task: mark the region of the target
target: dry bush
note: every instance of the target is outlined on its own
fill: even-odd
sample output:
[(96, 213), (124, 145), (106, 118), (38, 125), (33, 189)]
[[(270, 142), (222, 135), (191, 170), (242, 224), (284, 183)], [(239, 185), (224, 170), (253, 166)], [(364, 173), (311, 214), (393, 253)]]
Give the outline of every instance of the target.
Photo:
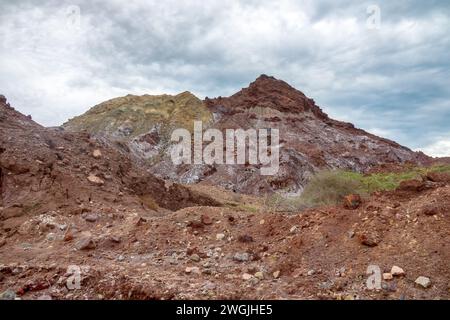
[(159, 207), (160, 208), (156, 201), (155, 201), (151, 195), (144, 195), (139, 197), (141, 201), (143, 206), (151, 210), (158, 211)]
[(332, 205), (340, 203), (344, 196), (352, 193), (365, 194), (365, 189), (363, 183), (352, 174), (344, 171), (321, 171), (312, 178), (304, 190), (300, 197), (302, 199), (302, 203), (312, 206), (325, 205)]
[(292, 197), (284, 196), (277, 193), (266, 197), (265, 202), (265, 208), (269, 211), (277, 212), (278, 211), (290, 211), (294, 212), (303, 210), (307, 208), (326, 205), (334, 205), (340, 203), (345, 195), (356, 193), (365, 195), (366, 191), (359, 174), (345, 171), (321, 171), (312, 177), (300, 196)]

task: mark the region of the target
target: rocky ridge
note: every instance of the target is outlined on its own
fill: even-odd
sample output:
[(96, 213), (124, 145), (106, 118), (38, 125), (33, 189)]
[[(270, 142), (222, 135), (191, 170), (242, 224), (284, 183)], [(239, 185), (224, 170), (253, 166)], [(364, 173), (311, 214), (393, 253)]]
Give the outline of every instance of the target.
[[(308, 97), (285, 82), (263, 74), (247, 87), (227, 98), (204, 99), (203, 103), (192, 95), (183, 105), (183, 110), (191, 110), (190, 113), (181, 112), (172, 122), (173, 126), (167, 126), (165, 121), (158, 118), (144, 124), (139, 120), (134, 119), (134, 113), (125, 113), (127, 117), (113, 116), (123, 110), (124, 100), (128, 109), (139, 108), (139, 112), (154, 117), (171, 106), (167, 99), (157, 105), (153, 102), (148, 106), (137, 101), (160, 101), (161, 96), (125, 97), (96, 106), (85, 114), (66, 123), (63, 128), (73, 131), (86, 130), (95, 135), (100, 135), (115, 140), (126, 124), (130, 126), (129, 132), (139, 131), (140, 135), (126, 140), (127, 144), (138, 158), (150, 159), (149, 170), (159, 177), (181, 183), (202, 183), (219, 186), (238, 192), (257, 195), (278, 192), (286, 194), (297, 194), (301, 192), (313, 174), (324, 169), (346, 169), (363, 172), (385, 163), (400, 164), (406, 163), (421, 164), (431, 160), (425, 154), (415, 152), (392, 141), (378, 137), (355, 127), (351, 124), (331, 119)], [(191, 130), (194, 120), (204, 120), (204, 128), (216, 128), (224, 132), (225, 129), (278, 129), (280, 133), (280, 169), (277, 174), (263, 177), (260, 173), (261, 165), (174, 165), (169, 155), (170, 145), (168, 141), (169, 131), (177, 125)], [(140, 153), (135, 150), (146, 150)]]

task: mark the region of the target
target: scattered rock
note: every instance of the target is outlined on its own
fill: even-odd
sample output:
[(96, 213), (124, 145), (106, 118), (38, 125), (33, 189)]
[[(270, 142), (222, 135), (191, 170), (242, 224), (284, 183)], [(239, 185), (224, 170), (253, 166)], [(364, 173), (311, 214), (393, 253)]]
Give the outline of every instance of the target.
[(136, 224), (138, 226), (142, 226), (144, 224), (148, 222), (149, 221), (145, 218), (141, 216), (137, 219)]
[(7, 289), (7, 290), (0, 294), (0, 300), (15, 300), (16, 296), (16, 293), (13, 291), (9, 289)]
[(358, 209), (357, 208), (361, 205), (362, 201), (360, 195), (356, 194), (350, 194), (346, 196), (345, 195), (343, 206), (344, 204), (344, 208), (352, 210)]
[(412, 191), (417, 192), (421, 191), (425, 189), (425, 184), (423, 181), (415, 179), (410, 180), (402, 181), (397, 188), (397, 190), (404, 191)]
[(22, 267), (16, 267), (18, 268), (14, 268), (12, 271), (12, 274), (17, 275), (21, 273), (22, 273), (23, 269)]
[(201, 217), (201, 222), (205, 225), (209, 225), (213, 224), (213, 221), (211, 217), (207, 215), (203, 214)]
[(386, 280), (392, 280), (393, 278), (393, 277), (392, 273), (383, 273), (383, 279)]
[(441, 209), (441, 207), (436, 204), (428, 204), (424, 206), (423, 206), (421, 210), (421, 213), (428, 216), (432, 216), (437, 214), (440, 213)]
[(91, 236), (85, 236), (79, 240), (76, 245), (76, 249), (79, 250), (88, 250), (95, 249), (96, 247), (96, 245), (94, 241)]
[(45, 294), (40, 296), (36, 299), (39, 300), (52, 300), (52, 297), (49, 295)]
[(121, 241), (121, 240), (120, 236), (112, 235), (110, 238), (110, 240), (114, 243), (120, 243)]
[(245, 273), (242, 275), (242, 279), (247, 281), (253, 278), (253, 276), (251, 274)]
[(200, 274), (200, 269), (197, 267), (186, 267), (185, 272), (187, 274)]
[(403, 276), (405, 273), (403, 269), (397, 266), (394, 266), (391, 268), (391, 272), (389, 272), (393, 275), (391, 276)]
[(248, 253), (246, 252), (242, 253), (235, 253), (233, 257), (233, 260), (240, 262), (244, 262), (249, 261), (250, 257)]
[(383, 290), (390, 292), (396, 292), (397, 290), (397, 285), (393, 282), (389, 282), (391, 283), (382, 283), (381, 286)]
[(83, 215), (84, 220), (86, 220), (88, 222), (96, 222), (98, 220), (99, 216), (97, 213), (88, 213)]
[(207, 275), (211, 275), (213, 273), (211, 269), (207, 268), (206, 268), (202, 270), (202, 273)]
[(278, 271), (273, 272), (273, 274), (272, 274), (275, 279), (279, 278), (280, 274), (280, 270), (276, 270)]
[(207, 281), (209, 282), (207, 282), (203, 285), (203, 289), (205, 290), (212, 291), (210, 290), (215, 290), (217, 287), (218, 286), (214, 283)]
[(318, 288), (322, 290), (330, 290), (332, 289), (334, 285), (334, 281), (330, 280), (323, 282), (318, 284)]
[(259, 271), (260, 272), (256, 272), (254, 275), (255, 278), (262, 280), (264, 279), (264, 275), (263, 272)]
[(415, 284), (424, 288), (429, 288), (431, 285), (431, 281), (428, 277), (420, 276), (415, 280)]
[(70, 230), (66, 232), (64, 236), (64, 241), (68, 242), (69, 241), (73, 240), (74, 239), (74, 235), (72, 231), (70, 231)]
[(252, 237), (252, 236), (245, 234), (247, 235), (241, 235), (238, 237), (238, 241), (240, 242), (247, 243), (252, 242), (254, 241)]
[(192, 254), (190, 257), (191, 260), (195, 262), (199, 262), (200, 260), (200, 256), (197, 254)]
[(378, 234), (375, 232), (366, 232), (359, 234), (359, 239), (360, 243), (369, 247), (373, 247), (377, 246), (380, 240)]
[(426, 174), (426, 178), (430, 181), (435, 182), (442, 182), (447, 183), (445, 182), (450, 182), (450, 174), (443, 172), (430, 172)]
[(22, 243), (21, 246), (24, 250), (30, 250), (33, 246), (32, 244), (28, 243)]
[(290, 232), (291, 234), (296, 233), (296, 232), (298, 228), (297, 226), (294, 226), (290, 228)]
[(103, 180), (100, 178), (92, 174), (90, 174), (87, 179), (88, 179), (88, 181), (95, 185), (102, 186), (100, 185), (104, 185), (104, 180)]
[(95, 149), (93, 152), (93, 154), (92, 154), (94, 158), (98, 159), (102, 157), (102, 154), (100, 150), (99, 149)]
[(57, 236), (53, 233), (48, 233), (46, 237), (47, 240), (50, 241), (54, 241), (56, 237)]
[(338, 270), (336, 270), (335, 274), (337, 277), (341, 277), (345, 276), (346, 268), (344, 267), (339, 268)]
[(204, 225), (201, 221), (195, 220), (191, 220), (193, 221), (189, 221), (189, 224), (188, 222), (187, 226), (192, 228), (193, 229), (200, 229), (204, 227)]
[(220, 240), (219, 241), (224, 239), (225, 238), (225, 234), (221, 233), (218, 233), (216, 236), (216, 240)]

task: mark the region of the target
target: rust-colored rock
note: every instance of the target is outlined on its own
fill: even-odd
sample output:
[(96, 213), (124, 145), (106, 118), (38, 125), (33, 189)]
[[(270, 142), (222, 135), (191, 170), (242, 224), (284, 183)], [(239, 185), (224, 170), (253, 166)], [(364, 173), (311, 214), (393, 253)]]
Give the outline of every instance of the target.
[(426, 204), (421, 208), (421, 212), (423, 215), (430, 216), (436, 215), (440, 213), (445, 211), (445, 209), (442, 205), (435, 203), (428, 203), (430, 204)]
[(244, 243), (249, 243), (254, 241), (253, 237), (247, 234), (243, 234), (245, 235), (241, 235), (238, 237), (238, 241)]
[(205, 225), (209, 225), (213, 224), (213, 222), (212, 218), (208, 215), (205, 214), (201, 216), (201, 222)]
[[(351, 157), (359, 157), (357, 144), (353, 145), (360, 132), (350, 126), (331, 122), (318, 122), (313, 110), (307, 108), (300, 114), (301, 107), (283, 99), (284, 106), (276, 107), (278, 86), (262, 100), (257, 89), (252, 89), (241, 102), (248, 100), (250, 106), (246, 110), (262, 121), (277, 119), (284, 129), (325, 133), (317, 141), (318, 147), (312, 158), (308, 152), (316, 140), (285, 139), (286, 153), (282, 155), (282, 175), (272, 180), (262, 180), (251, 165), (241, 171), (230, 171), (230, 177), (224, 177), (221, 168), (207, 176), (218, 183), (222, 181), (231, 182), (238, 186), (235, 193), (210, 184), (191, 186), (169, 185), (148, 172), (124, 151), (119, 152), (108, 143), (83, 133), (73, 133), (44, 128), (6, 107), (0, 105), (0, 191), (1, 195), (0, 224), (0, 241), (0, 292), (19, 290), (25, 300), (38, 298), (41, 294), (51, 294), (54, 299), (236, 299), (331, 299), (357, 295), (363, 299), (395, 298), (404, 291), (410, 299), (449, 299), (448, 282), (450, 272), (440, 263), (448, 260), (448, 245), (450, 185), (427, 180), (425, 192), (379, 192), (368, 197), (366, 206), (351, 214), (341, 205), (306, 209), (300, 212), (274, 212), (265, 208), (264, 197), (235, 197), (242, 191), (262, 187), (264, 192), (273, 186), (287, 188), (303, 177), (288, 174), (304, 166), (308, 174), (320, 167), (307, 166), (333, 156), (340, 166), (355, 162), (355, 170), (363, 170), (363, 164)], [(390, 281), (398, 286), (397, 294), (367, 290), (365, 270), (371, 264), (377, 264), (385, 274), (394, 263), (407, 270), (407, 278)], [(391, 157), (403, 159), (411, 152), (398, 146), (370, 138), (380, 155), (366, 158), (369, 162), (390, 157), (385, 151), (392, 151)], [(291, 105), (296, 114), (259, 116), (260, 108), (254, 102), (280, 109)], [(433, 281), (431, 290), (419, 290), (412, 281), (422, 274)], [(351, 146), (348, 151), (336, 141), (336, 150), (328, 150), (338, 131)], [(158, 204), (153, 211), (142, 205), (141, 197), (149, 194)], [(79, 266), (81, 274), (81, 290), (71, 290), (70, 286)], [(90, 183), (86, 178), (91, 173), (108, 181), (101, 187)], [(89, 224), (80, 216), (86, 212), (97, 212), (101, 218)], [(41, 282), (50, 284), (49, 288), (37, 286), (41, 293), (28, 290), (28, 284)], [(423, 210), (428, 205), (438, 207), (439, 213), (429, 218)], [(103, 155), (101, 160), (93, 158), (91, 150), (101, 148)], [(232, 120), (250, 120), (242, 109)], [(207, 215), (216, 222), (206, 227), (201, 215)], [(56, 241), (71, 234), (76, 236), (76, 242)], [(51, 225), (54, 241), (44, 241)], [(248, 274), (248, 282), (243, 283), (241, 275)], [(211, 203), (224, 203), (223, 207), (213, 207)], [(206, 185), (205, 192), (195, 191)], [(137, 226), (139, 217), (146, 221)]]
[(423, 181), (415, 179), (410, 180), (402, 181), (398, 187), (397, 190), (403, 191), (407, 191), (418, 192), (424, 190), (426, 187), (425, 183)]
[(92, 237), (88, 235), (84, 236), (76, 243), (76, 249), (79, 250), (91, 250), (96, 248), (96, 244)]
[[(94, 136), (106, 137), (114, 141), (113, 145), (122, 150), (126, 147), (138, 161), (152, 164), (148, 169), (153, 173), (171, 181), (188, 184), (203, 182), (237, 192), (256, 195), (268, 194), (278, 191), (297, 192), (303, 190), (312, 175), (323, 169), (352, 169), (362, 172), (382, 163), (388, 163), (400, 166), (405, 163), (421, 164), (431, 159), (425, 155), (413, 151), (394, 142), (374, 135), (354, 127), (351, 123), (340, 122), (332, 119), (310, 98), (284, 81), (265, 75), (261, 75), (247, 87), (228, 97), (206, 98), (203, 102), (189, 94), (187, 109), (173, 113), (170, 105), (178, 101), (174, 98), (167, 103), (173, 118), (167, 128), (167, 120), (143, 121), (147, 117), (161, 119), (156, 113), (145, 112), (139, 121), (122, 122), (122, 117), (116, 121), (113, 130), (110, 125), (115, 108), (133, 109), (133, 103), (140, 111), (143, 106), (143, 101), (151, 102), (153, 98), (131, 96), (114, 99), (96, 106), (83, 115), (69, 121), (64, 127), (68, 130), (78, 131), (86, 128)], [(170, 145), (164, 137), (171, 134), (165, 130), (173, 125), (191, 130), (194, 123), (189, 111), (202, 110), (198, 115), (209, 114), (208, 127), (217, 129), (224, 133), (226, 129), (275, 129), (279, 130), (281, 144), (279, 170), (271, 176), (260, 175), (261, 165), (248, 163), (234, 166), (232, 172), (229, 165), (174, 165), (170, 156)], [(166, 101), (169, 97), (165, 96), (156, 100)], [(141, 133), (140, 137), (132, 138), (137, 132)]]
[(450, 181), (450, 174), (443, 172), (430, 172), (428, 173), (427, 173), (426, 177), (429, 181), (436, 182), (449, 183)]
[(364, 245), (370, 247), (374, 247), (378, 245), (380, 241), (379, 236), (374, 232), (366, 232), (358, 235), (359, 242)]
[(357, 208), (361, 205), (362, 201), (360, 195), (356, 194), (350, 194), (344, 197), (344, 203), (343, 201), (344, 208), (352, 210), (358, 209)]

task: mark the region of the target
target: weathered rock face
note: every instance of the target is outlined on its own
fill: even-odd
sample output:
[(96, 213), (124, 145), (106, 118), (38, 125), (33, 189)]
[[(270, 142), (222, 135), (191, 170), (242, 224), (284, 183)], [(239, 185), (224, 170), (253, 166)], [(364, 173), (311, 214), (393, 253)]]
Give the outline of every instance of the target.
[(212, 114), (198, 98), (188, 92), (185, 92), (174, 96), (168, 95), (161, 95), (153, 96), (149, 95), (137, 96), (130, 95), (109, 100), (94, 107), (84, 114), (68, 121), (62, 126), (69, 131), (77, 131), (84, 130), (95, 135), (107, 137), (130, 149), (132, 153), (141, 159), (156, 161), (166, 154), (172, 131), (177, 128), (184, 128), (193, 131), (193, 120), (200, 120), (206, 124), (211, 122)]
[(293, 88), (286, 83), (277, 79), (263, 75), (244, 89), (228, 98), (206, 99), (205, 102), (217, 120), (214, 126), (220, 128), (272, 128), (279, 129), (280, 135), (280, 169), (277, 175), (270, 177), (263, 177), (258, 174), (258, 170), (249, 174), (249, 167), (242, 170), (236, 168), (234, 187), (245, 192), (253, 193), (280, 190), (291, 192), (301, 191), (311, 175), (321, 169), (349, 169), (361, 172), (382, 163), (398, 163), (411, 162), (415, 163), (427, 160), (425, 155), (416, 153), (392, 141), (378, 137), (356, 128), (351, 124), (330, 119), (315, 103), (301, 92)]
[[(160, 177), (183, 183), (193, 183), (200, 182), (218, 185), (240, 192), (252, 194), (262, 194), (277, 191), (287, 193), (300, 193), (312, 175), (321, 169), (349, 169), (362, 172), (384, 163), (420, 163), (430, 159), (423, 154), (414, 152), (392, 141), (381, 138), (356, 128), (351, 124), (330, 119), (312, 100), (283, 81), (268, 76), (262, 75), (248, 87), (227, 98), (206, 99), (203, 103), (191, 95), (186, 93), (174, 97), (164, 96), (159, 104), (152, 104), (148, 101), (156, 98), (147, 96), (118, 98), (95, 107), (82, 116), (74, 119), (65, 124), (65, 128), (72, 130), (85, 129), (92, 133), (127, 142), (128, 147), (139, 157), (151, 160), (150, 171)], [(248, 164), (242, 165), (173, 165), (169, 155), (170, 145), (169, 140), (171, 131), (178, 126), (191, 130), (195, 119), (203, 120), (205, 128), (217, 128), (223, 132), (227, 129), (278, 129), (280, 133), (280, 166), (277, 175), (265, 176), (260, 174), (261, 166)], [(175, 102), (181, 108), (173, 108), (178, 112), (168, 112), (167, 102), (182, 96), (182, 102)]]

